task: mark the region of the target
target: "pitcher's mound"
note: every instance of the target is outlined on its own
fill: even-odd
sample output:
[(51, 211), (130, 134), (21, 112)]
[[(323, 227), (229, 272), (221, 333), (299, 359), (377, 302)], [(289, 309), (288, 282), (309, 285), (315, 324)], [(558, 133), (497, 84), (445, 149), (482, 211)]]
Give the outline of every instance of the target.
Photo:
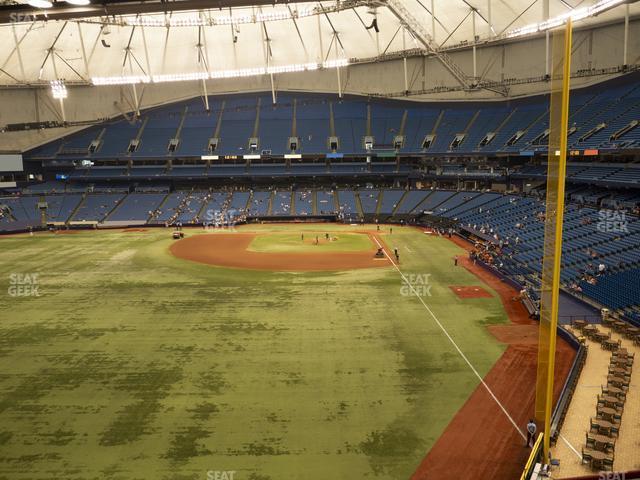
[(371, 251), (304, 253), (299, 252), (279, 253), (268, 253), (248, 251), (247, 249), (256, 235), (255, 233), (238, 233), (224, 234), (202, 234), (191, 236), (173, 243), (170, 248), (171, 253), (177, 257), (188, 260), (222, 267), (278, 271), (333, 271), (380, 267), (385, 267), (391, 265), (387, 258), (381, 259), (374, 258), (376, 249), (372, 240), (372, 247)]

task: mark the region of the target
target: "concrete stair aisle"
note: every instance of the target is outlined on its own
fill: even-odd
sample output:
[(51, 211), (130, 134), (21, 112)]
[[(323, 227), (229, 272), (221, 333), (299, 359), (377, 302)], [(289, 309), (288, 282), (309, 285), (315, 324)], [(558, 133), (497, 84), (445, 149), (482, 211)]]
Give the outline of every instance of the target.
[(148, 224), (152, 222), (161, 210), (168, 199), (171, 195), (171, 192), (167, 192), (167, 193), (163, 199), (153, 212), (151, 213), (147, 219), (146, 223)]
[(270, 194), (268, 202), (267, 215), (270, 216), (273, 214), (273, 206), (275, 195), (275, 191), (271, 191)]
[(98, 220), (102, 222), (108, 221), (109, 217), (119, 209), (129, 195), (129, 193), (128, 193), (121, 198), (120, 198), (114, 207), (101, 219)]
[(382, 205), (384, 193), (384, 189), (380, 189), (378, 196), (378, 199), (376, 207), (375, 214), (376, 218), (379, 216), (381, 207)]
[(76, 206), (72, 211), (68, 218), (64, 223), (68, 225), (71, 220), (72, 220), (84, 203), (86, 199), (87, 195), (87, 194), (86, 190), (82, 195), (81, 199), (80, 200)]
[(392, 212), (392, 216), (396, 214), (397, 211), (400, 207), (404, 201), (407, 195), (408, 191), (405, 191), (401, 197), (398, 201)]
[(201, 220), (203, 212), (209, 201), (211, 197), (211, 191), (209, 191), (209, 194), (204, 197), (196, 215), (194, 216), (192, 220), (197, 220), (195, 219)]
[(360, 219), (364, 218), (364, 212), (361, 201), (359, 192), (357, 191), (356, 191), (354, 196), (355, 200), (356, 208), (358, 215)]
[(311, 192), (312, 198), (312, 209), (313, 215), (318, 215), (317, 195), (317, 191), (316, 190), (312, 190)]

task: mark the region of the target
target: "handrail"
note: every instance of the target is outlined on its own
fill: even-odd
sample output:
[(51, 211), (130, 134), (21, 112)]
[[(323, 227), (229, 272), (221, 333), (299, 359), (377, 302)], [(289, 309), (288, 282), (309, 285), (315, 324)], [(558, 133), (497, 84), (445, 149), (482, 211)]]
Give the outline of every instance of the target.
[(563, 422), (564, 418), (572, 399), (572, 395), (569, 392), (571, 384), (576, 383), (582, 371), (582, 368), (586, 359), (587, 352), (587, 348), (577, 340), (573, 334), (567, 330), (563, 329), (559, 327), (559, 332), (561, 332), (561, 336), (574, 345), (578, 345), (576, 354), (574, 358), (573, 363), (567, 376), (552, 415), (551, 427), (550, 429), (552, 442), (556, 439)]
[(522, 474), (519, 480), (529, 480), (536, 464), (541, 454), (542, 446), (542, 441), (544, 437), (544, 433), (540, 433), (533, 447), (526, 464)]

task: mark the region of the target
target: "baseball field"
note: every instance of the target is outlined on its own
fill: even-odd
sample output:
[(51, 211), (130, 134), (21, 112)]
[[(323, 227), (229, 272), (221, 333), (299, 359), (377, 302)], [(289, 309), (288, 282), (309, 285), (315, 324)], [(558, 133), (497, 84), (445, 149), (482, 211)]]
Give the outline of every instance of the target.
[[(490, 329), (509, 325), (503, 297), (463, 266), (454, 266), (453, 256), (465, 256), (464, 250), (450, 240), (409, 228), (385, 228), (308, 224), (243, 226), (235, 232), (210, 232), (187, 228), (185, 240), (172, 240), (168, 229), (86, 231), (0, 237), (0, 478), (14, 480), (63, 479), (205, 479), (233, 475), (234, 480), (335, 479), (388, 479), (429, 478), (424, 459), (459, 413), (478, 392), (479, 380), (453, 343), (484, 378), (509, 346)], [(498, 409), (489, 414), (502, 418), (505, 439), (521, 448), (519, 435)], [(373, 258), (380, 245), (386, 250), (384, 258)], [(401, 258), (396, 269), (394, 248)]]

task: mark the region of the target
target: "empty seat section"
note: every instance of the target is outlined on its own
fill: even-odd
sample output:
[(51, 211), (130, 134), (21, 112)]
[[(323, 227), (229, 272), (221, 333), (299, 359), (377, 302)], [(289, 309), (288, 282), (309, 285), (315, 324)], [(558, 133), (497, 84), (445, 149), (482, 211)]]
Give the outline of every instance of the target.
[(303, 99), (299, 99), (297, 105), (297, 134), (301, 144), (300, 153), (310, 154), (313, 153), (324, 153), (328, 151), (328, 146), (327, 142), (330, 135), (329, 124), (329, 109), (328, 102), (323, 99), (311, 98), (307, 100)]
[(347, 215), (358, 214), (355, 195), (354, 191), (350, 190), (338, 190), (337, 193), (338, 196), (340, 213)]
[(124, 194), (114, 193), (95, 193), (91, 194), (88, 194), (70, 221), (79, 222), (85, 221), (94, 222), (100, 222), (114, 209), (123, 198)]
[(316, 191), (317, 205), (317, 213), (321, 215), (331, 215), (337, 213), (336, 209), (335, 196), (334, 192), (330, 191)]
[(295, 192), (295, 215), (313, 215), (313, 192), (310, 190), (299, 190)]
[(395, 190), (387, 189), (382, 191), (382, 198), (380, 203), (380, 207), (379, 214), (390, 214), (394, 211), (400, 200), (405, 193), (405, 190)]
[(268, 215), (269, 207), (269, 202), (272, 192), (268, 191), (254, 191), (249, 206), (247, 214), (250, 216), (264, 216)]
[(396, 211), (397, 214), (407, 214), (413, 211), (418, 205), (422, 203), (425, 198), (433, 192), (429, 190), (410, 190), (403, 198), (401, 203), (398, 207)]
[(64, 195), (47, 195), (45, 199), (48, 205), (47, 212), (47, 219), (51, 222), (66, 222), (69, 218), (73, 211), (78, 205), (82, 198), (82, 194), (70, 194), (68, 193)]
[(213, 137), (218, 119), (219, 111), (222, 102), (210, 100), (210, 112), (206, 111), (200, 98), (197, 103), (188, 104), (189, 108), (184, 120), (179, 140), (180, 140), (176, 153), (178, 155), (200, 156), (209, 154), (208, 145), (209, 139)]
[(151, 216), (165, 197), (165, 194), (139, 193), (130, 193), (118, 206), (116, 210), (112, 212), (106, 220), (111, 221), (130, 221), (138, 223), (146, 223), (147, 219)]
[(247, 203), (250, 197), (250, 192), (246, 191), (237, 191), (233, 193), (231, 200), (229, 204), (229, 212), (236, 212), (238, 216), (245, 215), (247, 207)]
[(375, 214), (377, 209), (379, 193), (379, 190), (362, 189), (358, 192), (363, 212), (363, 213), (368, 214)]
[(256, 111), (257, 101), (256, 97), (232, 97), (226, 101), (226, 105), (222, 117), (222, 122), (220, 130), (220, 138), (219, 153), (225, 155), (239, 155), (246, 154), (248, 149), (249, 139), (252, 135), (256, 116)]
[(367, 114), (366, 103), (357, 101), (349, 102), (334, 103), (333, 107), (336, 133), (339, 138), (339, 151), (346, 154), (353, 153), (362, 153), (364, 150), (362, 142), (366, 131), (366, 118)]
[(281, 95), (275, 105), (271, 101), (271, 99), (263, 99), (260, 111), (260, 128), (259, 132), (260, 144), (260, 150), (270, 150), (273, 155), (282, 155), (289, 152), (288, 144), (288, 140), (291, 135), (292, 128), (293, 112), (292, 99)]
[(273, 201), (272, 215), (279, 216), (287, 216), (291, 215), (291, 200), (292, 196), (291, 191), (276, 191), (274, 196)]
[(130, 141), (135, 139), (142, 124), (141, 120), (138, 119), (132, 123), (122, 120), (108, 123), (103, 126), (107, 128), (102, 138), (101, 146), (93, 156), (97, 158), (109, 158), (123, 156), (126, 154)]

